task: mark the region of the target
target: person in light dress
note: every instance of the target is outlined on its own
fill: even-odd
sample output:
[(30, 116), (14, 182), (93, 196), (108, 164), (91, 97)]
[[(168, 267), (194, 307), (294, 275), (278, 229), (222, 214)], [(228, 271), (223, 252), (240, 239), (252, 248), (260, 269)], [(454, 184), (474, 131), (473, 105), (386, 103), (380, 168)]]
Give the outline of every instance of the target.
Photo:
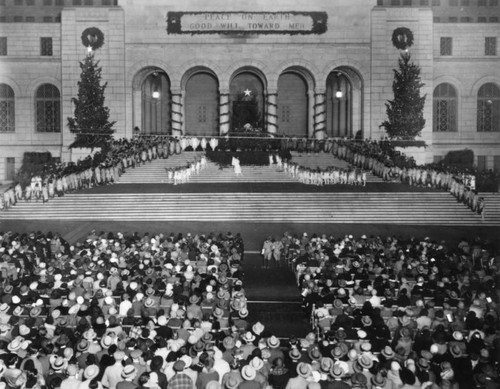
[(240, 160), (238, 158), (234, 158), (234, 171), (236, 176), (242, 176), (242, 171), (240, 163)]

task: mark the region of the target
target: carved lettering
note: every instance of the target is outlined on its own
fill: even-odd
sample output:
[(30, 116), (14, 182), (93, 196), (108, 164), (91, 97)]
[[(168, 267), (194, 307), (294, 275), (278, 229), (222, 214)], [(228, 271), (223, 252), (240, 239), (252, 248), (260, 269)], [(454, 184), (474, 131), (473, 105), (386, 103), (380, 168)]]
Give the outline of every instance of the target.
[(308, 34), (313, 33), (320, 34), (326, 32), (327, 16), (326, 12), (169, 12), (167, 19), (169, 23), (167, 31), (174, 34), (185, 33), (197, 34), (201, 33), (229, 33), (233, 32), (238, 33), (263, 33)]

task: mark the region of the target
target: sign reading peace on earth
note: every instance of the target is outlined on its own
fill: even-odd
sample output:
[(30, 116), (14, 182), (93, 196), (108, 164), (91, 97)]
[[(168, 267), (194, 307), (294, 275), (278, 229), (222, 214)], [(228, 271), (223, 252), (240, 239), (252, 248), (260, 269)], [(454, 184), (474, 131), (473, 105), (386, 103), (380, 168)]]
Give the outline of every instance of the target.
[(327, 16), (326, 12), (168, 12), (167, 17), (167, 31), (171, 34), (254, 34), (320, 34), (325, 32), (327, 27)]

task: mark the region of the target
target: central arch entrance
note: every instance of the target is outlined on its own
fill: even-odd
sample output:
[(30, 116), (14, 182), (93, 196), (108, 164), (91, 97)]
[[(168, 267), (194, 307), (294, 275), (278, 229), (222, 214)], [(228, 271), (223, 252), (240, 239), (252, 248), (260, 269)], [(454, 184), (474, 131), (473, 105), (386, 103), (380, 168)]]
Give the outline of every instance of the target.
[(242, 71), (233, 77), (230, 84), (230, 113), (231, 131), (240, 130), (245, 124), (249, 124), (256, 128), (264, 129), (264, 116), (265, 112), (264, 101), (264, 85), (260, 77), (250, 71)]

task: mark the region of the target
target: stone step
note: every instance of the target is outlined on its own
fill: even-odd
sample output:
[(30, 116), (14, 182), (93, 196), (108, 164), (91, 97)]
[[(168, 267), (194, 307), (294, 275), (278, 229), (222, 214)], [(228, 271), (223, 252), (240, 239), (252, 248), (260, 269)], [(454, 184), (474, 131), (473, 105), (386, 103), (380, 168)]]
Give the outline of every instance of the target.
[(47, 219), (110, 220), (161, 220), (212, 221), (230, 220), (280, 222), (360, 223), (382, 223), (460, 225), (500, 225), (500, 207), (490, 207), (487, 219), (483, 222), (479, 216), (473, 213), (462, 204), (457, 203), (450, 195), (444, 192), (427, 192), (423, 193), (212, 193), (184, 193), (180, 195), (175, 193), (132, 193), (104, 194), (76, 193), (57, 198), (46, 204), (36, 203), (20, 203), (1, 215), (6, 219)]

